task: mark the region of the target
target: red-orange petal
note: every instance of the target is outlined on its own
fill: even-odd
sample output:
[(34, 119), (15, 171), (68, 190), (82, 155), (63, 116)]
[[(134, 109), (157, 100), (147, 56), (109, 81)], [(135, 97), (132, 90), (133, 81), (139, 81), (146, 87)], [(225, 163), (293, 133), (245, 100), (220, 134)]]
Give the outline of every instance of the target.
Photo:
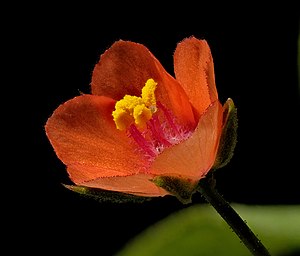
[(222, 128), (223, 108), (219, 101), (215, 101), (200, 118), (198, 125), (190, 138), (176, 145), (166, 149), (155, 159), (150, 169), (150, 173), (157, 175), (166, 175), (190, 178), (193, 180), (198, 180), (206, 175), (214, 163), (219, 143)]
[(101, 96), (83, 95), (74, 98), (59, 106), (48, 120), (45, 126), (46, 133), (59, 159), (65, 164), (70, 167), (69, 172), (70, 177), (76, 184), (101, 177), (120, 176), (125, 176), (134, 174), (144, 170), (146, 163), (138, 152), (136, 152), (134, 146), (126, 135), (116, 129), (111, 114), (114, 108), (115, 101), (109, 98)]
[(78, 185), (86, 186), (88, 187), (99, 188), (112, 191), (116, 191), (135, 195), (152, 197), (169, 195), (169, 193), (163, 189), (157, 186), (153, 182), (149, 181), (155, 176), (147, 174), (138, 174), (134, 175), (119, 177), (112, 177), (100, 178), (79, 184)]
[(120, 40), (116, 42), (100, 56), (100, 60), (95, 66), (93, 71), (91, 84), (92, 94), (106, 96), (118, 100), (124, 97), (126, 94), (131, 95), (140, 96), (142, 88), (149, 78), (153, 78), (158, 84), (156, 91), (157, 100), (163, 102), (168, 108), (172, 110), (174, 114), (179, 120), (183, 124), (195, 126), (195, 121), (193, 111), (188, 98), (185, 92), (176, 80), (164, 69), (160, 63), (144, 45), (128, 41)]
[(174, 70), (176, 78), (184, 89), (188, 96), (193, 106), (196, 110), (196, 117), (199, 117), (211, 103), (218, 99), (218, 96), (215, 83), (214, 68), (213, 60), (211, 52), (206, 40), (200, 40), (193, 37), (189, 37), (178, 43), (174, 55)]

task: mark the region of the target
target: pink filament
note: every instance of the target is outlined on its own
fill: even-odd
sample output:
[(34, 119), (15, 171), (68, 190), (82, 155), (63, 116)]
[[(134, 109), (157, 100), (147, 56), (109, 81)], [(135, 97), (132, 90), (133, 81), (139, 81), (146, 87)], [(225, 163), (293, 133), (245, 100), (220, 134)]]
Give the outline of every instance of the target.
[(129, 128), (129, 132), (132, 137), (140, 147), (145, 153), (152, 157), (154, 157), (157, 155), (155, 149), (150, 142), (149, 142), (145, 139), (141, 133), (136, 127), (136, 126), (132, 124)]
[(151, 120), (148, 123), (148, 125), (151, 131), (153, 138), (158, 142), (165, 147), (168, 147), (172, 145), (167, 139), (166, 140), (164, 129), (163, 131), (162, 125), (159, 120), (158, 117), (159, 116), (153, 116)]
[(161, 153), (164, 149), (176, 144), (186, 139), (190, 136), (191, 132), (188, 132), (177, 124), (172, 112), (167, 109), (164, 105), (157, 101), (157, 108), (162, 111), (162, 115), (158, 115), (154, 114), (151, 119), (147, 122), (148, 130), (142, 133), (133, 123), (129, 128), (129, 133), (134, 140), (142, 151), (146, 154), (146, 156), (153, 160), (157, 155)]
[(166, 119), (166, 120), (168, 123), (171, 129), (175, 134), (177, 136), (180, 138), (182, 138), (181, 134), (178, 129), (178, 127), (174, 122), (174, 118), (173, 116), (167, 108), (159, 102), (157, 102), (158, 108), (162, 110)]

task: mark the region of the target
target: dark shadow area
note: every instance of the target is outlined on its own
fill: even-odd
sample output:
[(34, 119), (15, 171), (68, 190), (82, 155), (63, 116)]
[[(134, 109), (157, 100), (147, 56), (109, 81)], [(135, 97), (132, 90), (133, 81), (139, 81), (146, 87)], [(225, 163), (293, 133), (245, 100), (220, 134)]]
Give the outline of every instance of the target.
[(298, 251), (294, 251), (286, 254), (278, 255), (281, 256), (299, 256), (300, 254), (300, 250), (296, 250)]

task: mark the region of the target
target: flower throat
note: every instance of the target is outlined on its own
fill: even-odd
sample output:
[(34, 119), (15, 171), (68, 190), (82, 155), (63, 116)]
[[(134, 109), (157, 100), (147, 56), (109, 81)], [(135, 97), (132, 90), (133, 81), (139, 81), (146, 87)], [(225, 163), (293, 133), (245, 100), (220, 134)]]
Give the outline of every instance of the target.
[(153, 159), (166, 148), (176, 144), (188, 138), (192, 133), (177, 123), (175, 117), (172, 112), (168, 109), (160, 102), (156, 101), (155, 92), (157, 84), (153, 79), (148, 79), (142, 89), (141, 97), (126, 95), (120, 100), (116, 102), (115, 109), (112, 113), (113, 119), (116, 125), (116, 128), (122, 131), (127, 131), (130, 137), (136, 142), (140, 149), (148, 158)]

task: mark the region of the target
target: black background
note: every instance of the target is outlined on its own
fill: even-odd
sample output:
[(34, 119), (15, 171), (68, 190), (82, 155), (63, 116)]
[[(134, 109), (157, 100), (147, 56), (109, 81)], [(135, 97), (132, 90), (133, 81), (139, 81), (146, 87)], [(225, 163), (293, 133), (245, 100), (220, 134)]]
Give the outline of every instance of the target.
[[(65, 189), (61, 183), (71, 184), (66, 174), (64, 165), (58, 160), (44, 132), (44, 124), (58, 105), (82, 92), (89, 93), (89, 85), (93, 68), (102, 53), (115, 41), (121, 39), (142, 43), (158, 58), (169, 73), (173, 74), (173, 53), (177, 43), (186, 37), (193, 35), (208, 40), (214, 58), (216, 82), (220, 100), (224, 102), (229, 96), (233, 99), (238, 109), (239, 124), (237, 145), (234, 157), (228, 165), (216, 173), (218, 191), (230, 202), (249, 204), (300, 204), (299, 169), (299, 90), (297, 74), (297, 38), (299, 30), (298, 11), (293, 8), (274, 8), (270, 6), (264, 10), (245, 7), (230, 12), (199, 6), (184, 8), (163, 10), (158, 6), (123, 12), (123, 6), (112, 8), (90, 6), (88, 10), (56, 7), (46, 6), (18, 21), (14, 49), (17, 56), (13, 60), (11, 83), (17, 91), (18, 103), (17, 109), (18, 117), (18, 133), (22, 139), (11, 151), (19, 157), (11, 163), (17, 167), (17, 180), (11, 192), (17, 192), (8, 203), (16, 216), (11, 236), (27, 252), (42, 252), (97, 253), (97, 255), (112, 255), (142, 230), (173, 212), (189, 206), (183, 205), (173, 197), (157, 198), (142, 204), (122, 204), (102, 203), (82, 197)], [(200, 195), (195, 195), (193, 203), (205, 203)]]

